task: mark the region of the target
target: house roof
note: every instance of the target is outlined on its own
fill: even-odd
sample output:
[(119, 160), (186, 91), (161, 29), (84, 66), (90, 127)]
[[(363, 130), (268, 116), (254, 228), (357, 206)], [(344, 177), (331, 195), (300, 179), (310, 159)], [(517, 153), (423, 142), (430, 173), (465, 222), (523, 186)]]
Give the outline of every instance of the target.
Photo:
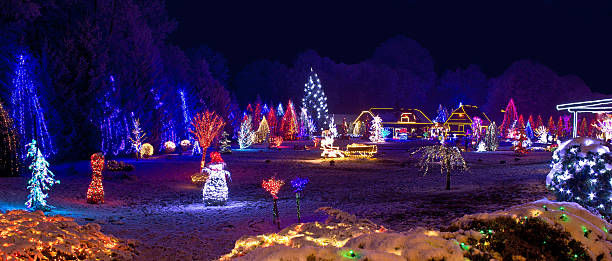
[[(371, 120), (375, 116), (381, 116), (382, 124), (386, 126), (393, 125), (430, 124), (433, 124), (429, 118), (421, 111), (417, 109), (411, 109), (379, 108), (372, 108), (367, 111), (362, 111), (360, 115), (356, 118), (355, 122), (359, 120)], [(402, 118), (405, 118), (405, 121), (402, 121)]]
[(482, 121), (482, 126), (486, 126), (490, 125), (490, 121), (486, 114), (480, 110), (477, 106), (467, 105), (463, 105), (453, 111), (447, 120), (443, 125), (456, 124), (472, 124), (474, 117), (479, 117)]

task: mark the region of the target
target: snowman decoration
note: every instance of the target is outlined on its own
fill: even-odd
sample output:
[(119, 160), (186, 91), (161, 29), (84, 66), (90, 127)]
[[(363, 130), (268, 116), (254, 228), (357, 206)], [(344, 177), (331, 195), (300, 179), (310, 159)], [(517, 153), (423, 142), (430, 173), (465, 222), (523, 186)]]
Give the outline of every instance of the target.
[(206, 205), (213, 206), (218, 206), (225, 205), (228, 198), (228, 188), (227, 184), (226, 177), (231, 181), (230, 171), (224, 170), (226, 164), (221, 157), (219, 152), (210, 152), (211, 162), (208, 166), (203, 169), (209, 176), (205, 183), (203, 190), (203, 199)]

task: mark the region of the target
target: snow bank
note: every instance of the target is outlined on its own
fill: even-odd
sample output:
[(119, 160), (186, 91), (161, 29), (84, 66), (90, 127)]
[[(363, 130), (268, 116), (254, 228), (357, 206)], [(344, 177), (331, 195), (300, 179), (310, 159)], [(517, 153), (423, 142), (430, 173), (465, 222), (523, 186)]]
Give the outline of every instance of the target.
[(134, 250), (135, 242), (123, 240), (101, 233), (99, 224), (92, 223), (80, 226), (71, 218), (60, 216), (45, 216), (42, 211), (30, 212), (19, 210), (5, 212), (0, 214), (0, 259), (5, 260), (11, 258), (24, 259), (58, 260), (131, 260), (138, 253)]
[[(470, 238), (478, 240), (484, 236), (479, 232), (471, 230), (465, 231), (460, 229), (453, 232), (443, 232), (421, 228), (417, 228), (406, 232), (393, 232), (377, 226), (368, 220), (358, 219), (354, 216), (336, 209), (327, 208), (323, 209), (332, 217), (324, 225), (317, 222), (292, 225), (278, 233), (242, 238), (236, 242), (236, 246), (233, 251), (220, 259), (223, 260), (311, 260), (345, 260), (345, 258), (356, 260), (465, 260), (464, 254), (470, 247), (465, 243)], [(575, 203), (540, 200), (534, 202), (513, 207), (503, 211), (470, 215), (465, 216), (453, 222), (453, 227), (468, 227), (471, 222), (477, 220), (490, 220), (500, 217), (509, 217), (517, 219), (525, 217), (536, 217), (553, 226), (559, 227), (570, 233), (571, 237), (582, 243), (592, 258), (600, 256), (605, 260), (611, 260), (612, 238), (608, 232), (612, 229), (612, 225), (601, 219)], [(476, 248), (471, 251), (481, 251)]]

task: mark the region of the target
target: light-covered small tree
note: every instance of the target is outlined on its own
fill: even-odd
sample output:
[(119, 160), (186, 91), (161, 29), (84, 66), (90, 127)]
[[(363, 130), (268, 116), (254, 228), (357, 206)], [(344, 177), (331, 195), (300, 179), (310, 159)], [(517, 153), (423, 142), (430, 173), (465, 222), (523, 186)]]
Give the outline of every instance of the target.
[(251, 124), (252, 118), (251, 116), (246, 116), (243, 120), (241, 124), (239, 133), (238, 134), (238, 141), (240, 149), (244, 149), (250, 147), (254, 141), (255, 134), (254, 133), (251, 128)]
[(267, 121), (265, 116), (264, 115), (261, 121), (260, 121), (258, 129), (256, 133), (255, 134), (255, 141), (253, 142), (260, 143), (264, 143), (269, 141), (270, 131), (270, 129)]
[(27, 153), (27, 157), (33, 159), (28, 169), (32, 170), (32, 176), (28, 183), (28, 187), (29, 193), (28, 198), (25, 204), (28, 210), (39, 210), (48, 211), (54, 207), (47, 205), (46, 200), (48, 194), (44, 192), (47, 191), (55, 184), (60, 184), (59, 180), (54, 179), (54, 175), (48, 168), (49, 164), (37, 146), (36, 140), (32, 140), (32, 142), (27, 145), (28, 149)]
[(484, 138), (486, 150), (489, 151), (496, 151), (499, 145), (499, 136), (495, 122), (491, 122), (491, 124), (487, 127)]
[(423, 147), (412, 153), (413, 154), (422, 154), (419, 163), (421, 170), (424, 170), (424, 175), (426, 175), (431, 164), (439, 164), (441, 167), (441, 172), (443, 175), (446, 170), (446, 190), (450, 190), (450, 181), (451, 171), (456, 170), (464, 171), (468, 169), (467, 165), (458, 148), (454, 146), (450, 147), (443, 145), (435, 145)]
[(230, 146), (231, 145), (231, 141), (229, 138), (229, 134), (225, 131), (224, 131), (221, 136), (221, 138), (219, 142), (220, 153), (225, 154), (231, 153), (232, 152)]

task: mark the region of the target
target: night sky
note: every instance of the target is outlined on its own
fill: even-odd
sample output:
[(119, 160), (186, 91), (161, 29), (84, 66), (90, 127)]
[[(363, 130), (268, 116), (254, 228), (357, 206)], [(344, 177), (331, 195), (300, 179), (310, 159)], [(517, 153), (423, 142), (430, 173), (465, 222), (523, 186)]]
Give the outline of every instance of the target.
[(611, 94), (612, 90), (609, 76), (612, 72), (612, 1), (547, 1), (403, 1), (378, 3), (382, 1), (286, 1), (282, 2), (260, 1), (166, 1), (170, 16), (179, 22), (178, 28), (170, 37), (169, 41), (187, 49), (204, 44), (222, 53), (228, 60), (230, 74), (235, 74), (247, 64), (259, 59), (278, 60), (290, 66), (298, 53), (311, 49), (339, 63), (357, 63), (370, 57), (381, 42), (397, 34), (401, 34), (416, 40), (429, 50), (434, 59), (437, 73), (471, 64), (478, 64), (490, 78), (499, 75), (514, 61), (524, 58), (536, 60), (561, 74), (575, 74), (582, 78), (593, 91)]

